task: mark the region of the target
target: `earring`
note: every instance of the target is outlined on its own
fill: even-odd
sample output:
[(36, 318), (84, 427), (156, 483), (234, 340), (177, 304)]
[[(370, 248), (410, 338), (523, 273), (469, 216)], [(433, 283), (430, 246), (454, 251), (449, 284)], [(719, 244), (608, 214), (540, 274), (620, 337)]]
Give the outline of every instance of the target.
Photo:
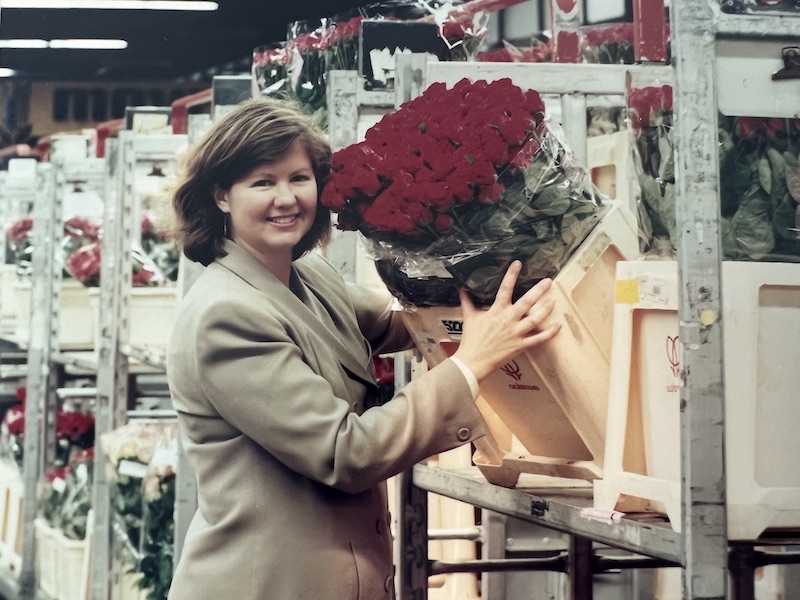
[(227, 238), (227, 234), (228, 234), (227, 230), (228, 228), (227, 227), (228, 213), (223, 213), (223, 236)]

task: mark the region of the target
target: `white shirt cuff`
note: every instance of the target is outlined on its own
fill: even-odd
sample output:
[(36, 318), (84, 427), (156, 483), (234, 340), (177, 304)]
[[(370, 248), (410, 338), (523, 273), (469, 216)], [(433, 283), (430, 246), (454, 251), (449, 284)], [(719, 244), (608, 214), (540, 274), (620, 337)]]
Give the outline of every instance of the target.
[(451, 356), (450, 358), (460, 370), (464, 376), (470, 388), (473, 398), (473, 400), (476, 399), (479, 393), (479, 386), (477, 378), (469, 367), (462, 361), (455, 356)]

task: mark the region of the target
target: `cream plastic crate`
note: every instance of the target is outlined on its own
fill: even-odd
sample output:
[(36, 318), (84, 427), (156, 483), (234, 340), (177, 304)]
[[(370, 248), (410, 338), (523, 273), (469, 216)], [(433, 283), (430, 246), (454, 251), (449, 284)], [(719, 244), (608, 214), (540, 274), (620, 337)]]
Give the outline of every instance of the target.
[[(151, 347), (162, 348), (166, 346), (172, 325), (178, 298), (178, 288), (170, 286), (162, 287), (135, 287), (131, 288), (129, 311), (129, 323), (130, 327), (129, 340), (129, 345), (142, 348)], [(99, 320), (99, 288), (91, 291), (91, 301), (96, 311)], [(101, 335), (99, 322), (96, 326), (97, 336)]]
[(609, 197), (620, 200), (635, 215), (635, 196), (633, 189), (636, 179), (634, 171), (629, 131), (624, 130), (615, 133), (591, 137), (587, 138), (587, 166), (590, 172), (593, 184), (603, 193)]
[(24, 483), (16, 464), (3, 461), (0, 466), (0, 508), (0, 565), (13, 573), (18, 573), (21, 565), (23, 512), (24, 506)]
[[(725, 444), (727, 493), (728, 537), (734, 540), (754, 540), (767, 530), (800, 529), (800, 438), (795, 434), (800, 417), (797, 391), (800, 387), (800, 373), (796, 359), (797, 335), (800, 331), (800, 264), (726, 262), (722, 263), (723, 339), (725, 402)], [(639, 261), (618, 264), (617, 297), (614, 319), (614, 352), (612, 356), (605, 466), (603, 479), (594, 482), (594, 504), (599, 508), (627, 511), (649, 508), (667, 514), (674, 530), (680, 530), (680, 347), (678, 337), (677, 263)]]
[[(522, 472), (592, 480), (602, 475), (603, 461), (616, 262), (638, 257), (637, 227), (631, 213), (618, 203), (614, 204), (555, 278), (546, 296), (554, 300), (555, 306), (550, 320), (563, 323), (561, 332), (546, 344), (513, 359), (483, 382), (478, 403), (491, 435), (476, 443), (477, 451), (473, 459), (489, 482), (513, 487)], [(460, 339), (462, 320), (460, 308), (434, 307), (403, 310), (403, 317), (423, 357), (431, 367), (442, 362)]]
[(56, 568), (58, 587), (57, 600), (86, 600), (89, 583), (90, 557), (86, 540), (73, 540), (66, 538), (61, 531), (56, 531), (54, 540), (57, 553)]
[(44, 518), (37, 518), (34, 522), (36, 549), (36, 573), (39, 587), (49, 598), (58, 599), (59, 581), (58, 563), (59, 559), (58, 531), (48, 525)]
[(0, 274), (0, 329), (4, 333), (13, 332), (15, 328), (19, 310), (17, 297), (14, 291), (15, 285), (20, 281), (16, 271), (16, 265), (12, 264), (6, 264), (2, 266)]
[[(95, 329), (96, 321), (95, 310), (91, 304), (90, 297), (92, 288), (88, 288), (75, 280), (64, 280), (61, 285), (59, 308), (59, 324), (58, 333), (59, 349), (64, 350), (84, 350), (93, 349), (95, 340)], [(18, 304), (18, 311), (15, 341), (24, 348), (28, 345), (30, 337), (31, 298), (31, 284), (27, 281), (22, 281), (15, 284), (14, 289)]]

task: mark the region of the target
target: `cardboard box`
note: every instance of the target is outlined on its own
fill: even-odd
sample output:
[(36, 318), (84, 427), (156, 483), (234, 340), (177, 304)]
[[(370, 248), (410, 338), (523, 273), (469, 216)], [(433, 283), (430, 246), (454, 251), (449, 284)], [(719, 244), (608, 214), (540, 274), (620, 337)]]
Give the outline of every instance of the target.
[[(479, 405), (493, 438), (478, 441), (474, 461), (489, 481), (500, 485), (514, 486), (521, 472), (594, 480), (602, 475), (614, 297), (616, 262), (638, 257), (637, 225), (630, 211), (615, 203), (554, 279), (554, 284), (546, 294), (556, 304), (549, 320), (563, 323), (562, 329), (553, 340), (511, 360), (482, 384)], [(432, 307), (405, 310), (403, 317), (424, 359), (432, 366), (444, 360), (459, 342), (463, 325), (460, 308)]]

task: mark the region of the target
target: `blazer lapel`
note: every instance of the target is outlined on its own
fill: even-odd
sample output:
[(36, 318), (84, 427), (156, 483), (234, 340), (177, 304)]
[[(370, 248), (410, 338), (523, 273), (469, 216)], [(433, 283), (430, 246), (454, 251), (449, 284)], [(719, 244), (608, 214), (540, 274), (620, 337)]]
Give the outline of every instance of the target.
[[(304, 325), (311, 335), (318, 338), (332, 350), (332, 356), (338, 360), (349, 377), (366, 385), (375, 385), (369, 362), (364, 364), (364, 352), (357, 352), (366, 342), (362, 339), (354, 339), (350, 336), (342, 335), (345, 331), (332, 331), (321, 323), (315, 313), (256, 259), (246, 251), (230, 240), (226, 240), (224, 248), (227, 254), (216, 261), (275, 300), (276, 304), (287, 307), (287, 312), (297, 316), (298, 325)], [(294, 269), (309, 292), (314, 295), (331, 316), (335, 325), (340, 319), (340, 310), (315, 286), (306, 279), (302, 270)]]

